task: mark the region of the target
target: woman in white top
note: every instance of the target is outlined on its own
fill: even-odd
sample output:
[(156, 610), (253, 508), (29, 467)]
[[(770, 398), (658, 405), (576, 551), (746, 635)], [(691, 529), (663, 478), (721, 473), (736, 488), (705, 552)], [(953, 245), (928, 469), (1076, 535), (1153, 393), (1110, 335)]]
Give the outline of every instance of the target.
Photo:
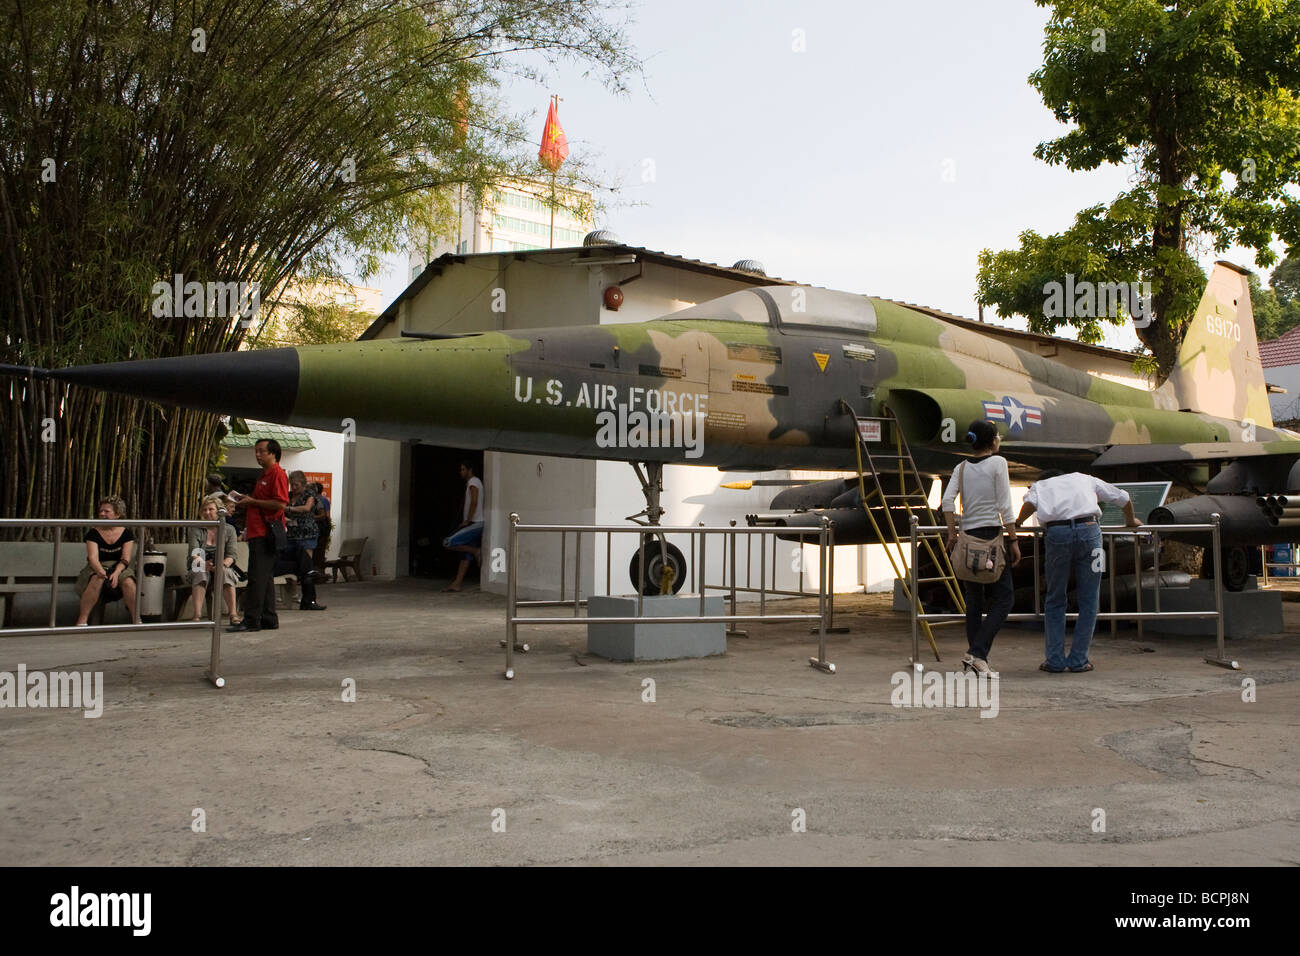
[(1005, 529), (1009, 555), (1004, 572), (998, 580), (988, 585), (969, 581), (962, 581), (965, 599), (968, 652), (963, 658), (963, 668), (971, 668), (991, 678), (998, 678), (998, 673), (990, 669), (987, 661), (992, 642), (1011, 610), (1014, 598), (1011, 567), (1021, 559), (1016, 537), (1007, 461), (996, 453), (1001, 445), (995, 424), (983, 419), (970, 424), (967, 439), (973, 447), (973, 457), (956, 466), (942, 501), (947, 527), (947, 547), (950, 552), (957, 540), (954, 507), (960, 485), (962, 504), (961, 531), (984, 540), (992, 540)]

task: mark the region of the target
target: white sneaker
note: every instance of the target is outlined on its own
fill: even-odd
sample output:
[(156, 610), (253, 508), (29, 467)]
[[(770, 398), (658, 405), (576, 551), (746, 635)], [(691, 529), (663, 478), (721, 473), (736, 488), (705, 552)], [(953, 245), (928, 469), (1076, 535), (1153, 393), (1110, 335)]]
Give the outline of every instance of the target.
[(999, 673), (991, 669), (985, 660), (973, 657), (971, 667), (976, 671), (977, 675), (981, 675), (986, 677), (991, 680), (1000, 678)]
[(974, 659), (968, 651), (963, 657), (961, 661), (964, 670), (974, 666)]

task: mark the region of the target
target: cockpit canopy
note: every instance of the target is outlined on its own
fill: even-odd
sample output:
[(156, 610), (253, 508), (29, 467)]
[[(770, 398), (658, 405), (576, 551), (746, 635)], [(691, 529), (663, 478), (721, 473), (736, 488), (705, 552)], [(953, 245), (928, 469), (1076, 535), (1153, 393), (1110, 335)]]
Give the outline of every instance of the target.
[(799, 286), (767, 286), (742, 290), (660, 317), (672, 321), (707, 320), (735, 321), (773, 325), (779, 328), (796, 327), (826, 328), (863, 333), (876, 332), (877, 316), (870, 299), (864, 295)]

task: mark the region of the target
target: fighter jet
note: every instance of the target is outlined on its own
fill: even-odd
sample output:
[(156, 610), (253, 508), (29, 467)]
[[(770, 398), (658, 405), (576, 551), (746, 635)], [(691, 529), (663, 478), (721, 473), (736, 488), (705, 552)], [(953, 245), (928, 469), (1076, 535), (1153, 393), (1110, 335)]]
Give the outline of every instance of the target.
[[(1245, 270), (1221, 261), (1215, 266), (1171, 377), (1154, 392), (1127, 387), (1022, 350), (921, 310), (880, 298), (797, 286), (754, 287), (641, 323), (473, 333), (451, 337), (372, 340), (333, 345), (199, 355), (48, 370), (6, 366), (7, 374), (33, 375), (221, 414), (390, 439), (418, 439), (446, 446), (631, 462), (637, 466), (646, 496), (645, 522), (659, 523), (659, 470), (669, 462), (737, 469), (856, 470), (857, 418), (890, 415), (903, 430), (920, 470), (945, 475), (966, 453), (961, 438), (972, 419), (992, 419), (1003, 436), (1002, 455), (1029, 468), (1062, 466), (1114, 475), (1117, 469), (1160, 470), (1217, 497), (1170, 505), (1161, 520), (1197, 522), (1212, 509), (1224, 515), (1224, 539), (1237, 545), (1300, 538), (1300, 528), (1273, 524), (1262, 500), (1300, 492), (1300, 434), (1273, 427), (1258, 350)], [(832, 481), (820, 489), (791, 489), (810, 507), (828, 507), (845, 485)], [(851, 529), (843, 529), (837, 543), (856, 543)]]

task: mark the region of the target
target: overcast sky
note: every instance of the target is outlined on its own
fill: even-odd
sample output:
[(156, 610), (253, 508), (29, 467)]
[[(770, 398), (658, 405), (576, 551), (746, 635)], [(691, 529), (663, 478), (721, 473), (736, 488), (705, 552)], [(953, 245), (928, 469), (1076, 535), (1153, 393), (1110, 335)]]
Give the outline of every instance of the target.
[[(1048, 166), (1032, 156), (1036, 144), (1064, 133), (1026, 80), (1040, 64), (1047, 11), (1026, 0), (803, 0), (648, 0), (635, 10), (630, 37), (647, 66), (645, 84), (635, 83), (628, 97), (615, 97), (593, 81), (560, 72), (548, 89), (512, 85), (507, 92), (516, 110), (534, 109), (539, 142), (550, 92), (561, 95), (560, 115), (573, 155), (586, 155), (621, 190), (599, 196), (610, 207), (596, 221), (628, 243), (725, 265), (746, 257), (761, 260), (769, 275), (836, 289), (889, 297), (973, 317), (978, 251), (1016, 247), (1020, 231), (1058, 232), (1088, 205), (1107, 202), (1126, 187), (1129, 170), (1109, 167), (1086, 174)], [(405, 263), (395, 264), (380, 284), (389, 302), (405, 287)], [(1127, 349), (1137, 342), (1131, 330), (1116, 331), (1106, 343)], [(1252, 253), (1234, 250), (1222, 256), (1254, 269)], [(1205, 269), (1218, 257), (1209, 251), (1200, 258)]]

